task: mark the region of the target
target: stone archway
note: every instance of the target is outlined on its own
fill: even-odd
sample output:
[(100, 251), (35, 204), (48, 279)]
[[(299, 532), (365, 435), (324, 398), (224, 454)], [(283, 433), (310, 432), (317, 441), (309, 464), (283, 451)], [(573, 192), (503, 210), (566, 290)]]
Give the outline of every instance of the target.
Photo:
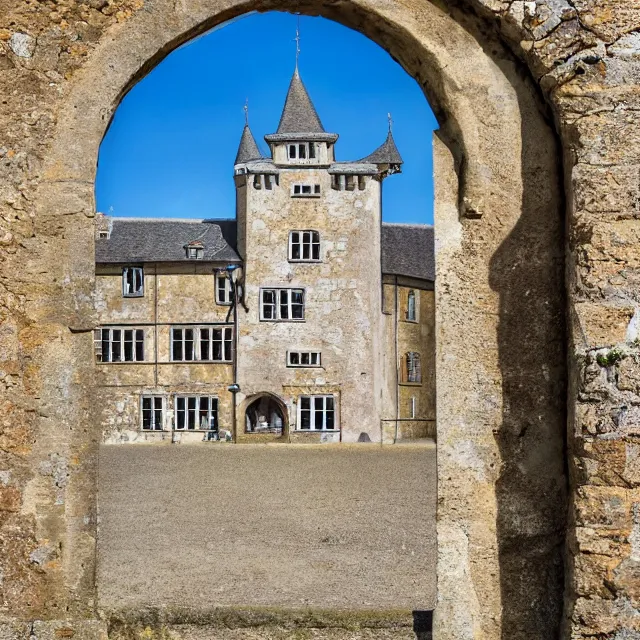
[[(235, 0), (158, 0), (143, 8), (133, 4), (101, 36), (56, 103), (57, 122), (48, 135), (41, 180), (33, 201), (36, 234), (50, 241), (39, 241), (37, 264), (56, 265), (38, 290), (42, 307), (28, 310), (30, 318), (45, 325), (50, 341), (27, 340), (30, 356), (42, 364), (25, 395), (43, 398), (25, 478), (26, 530), (38, 542), (52, 541), (55, 559), (41, 575), (26, 568), (22, 591), (35, 593), (25, 611), (49, 618), (64, 610), (85, 618), (94, 614), (93, 558), (95, 537), (95, 434), (90, 433), (91, 384), (73, 387), (69, 380), (91, 380), (92, 254), (93, 181), (98, 147), (117, 104), (129, 87), (179, 44), (246, 11), (276, 9), (318, 13), (357, 29), (386, 48), (423, 87), (441, 122), (441, 142), (437, 142), (438, 401), (439, 545), (437, 639), (555, 637), (560, 622), (565, 498), (564, 450), (565, 386), (562, 193), (557, 141), (533, 82), (484, 21), (461, 10), (447, 13), (427, 2), (380, 3), (375, 0), (350, 0), (322, 5), (286, 0), (255, 2)], [(63, 495), (70, 512), (55, 511), (56, 495), (32, 469), (50, 460), (51, 451), (71, 465)]]
[[(289, 412), (284, 402), (277, 395), (267, 392), (263, 392), (245, 398), (239, 407), (239, 414), (244, 426), (243, 434), (260, 435), (269, 439), (287, 438), (289, 431)], [(253, 441), (247, 438), (247, 442)], [(239, 433), (237, 437), (242, 437)]]

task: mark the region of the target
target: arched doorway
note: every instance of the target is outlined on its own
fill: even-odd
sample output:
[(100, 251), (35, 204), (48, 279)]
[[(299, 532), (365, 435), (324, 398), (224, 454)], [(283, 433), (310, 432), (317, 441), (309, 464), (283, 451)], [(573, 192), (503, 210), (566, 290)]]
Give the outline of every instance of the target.
[(286, 429), (288, 424), (286, 407), (282, 401), (273, 394), (265, 393), (254, 396), (246, 401), (244, 412), (244, 432), (247, 434), (270, 434), (278, 437), (286, 434)]

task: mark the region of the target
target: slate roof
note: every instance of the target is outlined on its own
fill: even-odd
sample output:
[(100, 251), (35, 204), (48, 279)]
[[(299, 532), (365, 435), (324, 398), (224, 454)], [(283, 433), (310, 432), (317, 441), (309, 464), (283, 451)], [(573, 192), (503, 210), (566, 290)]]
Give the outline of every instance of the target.
[(289, 86), (288, 92), (278, 128), (277, 133), (297, 133), (301, 132), (310, 133), (324, 133), (325, 131), (315, 108), (310, 98), (297, 68), (296, 68)]
[(259, 149), (254, 137), (248, 124), (245, 124), (241, 138), (236, 158), (234, 164), (245, 163), (254, 160), (258, 160), (263, 158), (263, 156)]
[(276, 133), (265, 136), (266, 142), (275, 142), (285, 140), (325, 140), (335, 142), (338, 138), (337, 134), (327, 133), (311, 100), (297, 68), (296, 68), (291, 80), (278, 128)]
[(383, 223), (381, 243), (382, 247), (381, 255), (382, 265), (382, 273), (423, 279), (435, 282), (434, 228), (429, 225), (397, 224)]
[(153, 219), (149, 218), (110, 218), (111, 233), (109, 239), (96, 238), (96, 263), (188, 262), (195, 262), (186, 257), (185, 245), (199, 240), (204, 246), (204, 261), (225, 262), (240, 262), (236, 249), (236, 220)]
[(390, 130), (384, 143), (368, 156), (360, 160), (361, 163), (386, 164), (403, 164), (403, 160), (397, 148), (391, 131)]
[[(219, 220), (164, 219), (142, 218), (109, 218), (111, 234), (109, 239), (96, 238), (96, 264), (162, 262), (196, 262), (186, 257), (185, 245), (200, 241), (205, 248), (203, 261), (232, 263), (241, 261), (235, 249), (237, 228), (236, 221), (232, 219)], [(433, 226), (382, 223), (381, 251), (382, 273), (422, 279), (430, 281), (435, 281), (434, 244)]]

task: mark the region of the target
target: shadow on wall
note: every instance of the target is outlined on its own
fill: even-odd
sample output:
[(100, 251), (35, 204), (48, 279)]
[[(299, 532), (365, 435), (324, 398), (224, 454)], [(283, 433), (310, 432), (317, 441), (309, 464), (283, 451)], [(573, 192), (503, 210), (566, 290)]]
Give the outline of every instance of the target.
[[(564, 216), (559, 143), (554, 141), (551, 123), (546, 136), (536, 127), (528, 126), (527, 112), (534, 102), (521, 83), (514, 81), (522, 111), (522, 170), (523, 210), (517, 223), (490, 261), (490, 285), (499, 295), (498, 354), (502, 378), (503, 408), (502, 423), (494, 435), (500, 452), (501, 470), (496, 488), (497, 506), (497, 531), (501, 583), (503, 640), (550, 640), (558, 637), (562, 618), (564, 581), (564, 538), (567, 501), (567, 479), (565, 467), (566, 391), (567, 384), (564, 273)], [(515, 73), (512, 67), (501, 65), (507, 77)], [(555, 152), (556, 171), (551, 174), (555, 159), (549, 155)]]

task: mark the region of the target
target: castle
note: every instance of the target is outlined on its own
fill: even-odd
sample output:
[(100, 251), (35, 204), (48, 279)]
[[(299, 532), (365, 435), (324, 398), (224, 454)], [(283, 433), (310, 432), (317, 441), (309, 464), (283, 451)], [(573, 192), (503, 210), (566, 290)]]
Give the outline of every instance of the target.
[(100, 326), (93, 333), (105, 442), (189, 441), (386, 442), (435, 436), (435, 361), (433, 228), (425, 225), (382, 224), (381, 217), (382, 181), (401, 170), (402, 162), (390, 128), (386, 141), (370, 155), (355, 162), (338, 162), (334, 156), (338, 134), (326, 132), (296, 68), (276, 133), (265, 136), (272, 155), (262, 156), (247, 121), (235, 160), (236, 220), (115, 218), (99, 215), (96, 224), (96, 292)]

